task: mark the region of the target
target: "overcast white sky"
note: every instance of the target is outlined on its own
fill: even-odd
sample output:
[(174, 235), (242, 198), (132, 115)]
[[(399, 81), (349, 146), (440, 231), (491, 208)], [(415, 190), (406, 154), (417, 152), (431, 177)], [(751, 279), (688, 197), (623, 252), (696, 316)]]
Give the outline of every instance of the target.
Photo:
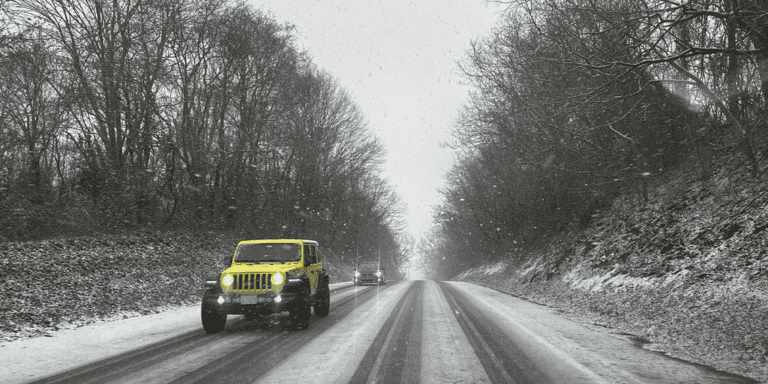
[(279, 21), (294, 24), (301, 47), (311, 55), (315, 64), (331, 73), (350, 94), (367, 118), (370, 130), (383, 141), (388, 152), (383, 173), (408, 207), (407, 218), (409, 231), (417, 237), (430, 228), (433, 209), (440, 201), (438, 190), (443, 184), (443, 176), (453, 162), (451, 151), (445, 145), (450, 136), (451, 129), (470, 89), (465, 85), (456, 63), (464, 58), (472, 40), (487, 34), (499, 18), (500, 6), (477, 0), (249, 0), (257, 7), (266, 11)]

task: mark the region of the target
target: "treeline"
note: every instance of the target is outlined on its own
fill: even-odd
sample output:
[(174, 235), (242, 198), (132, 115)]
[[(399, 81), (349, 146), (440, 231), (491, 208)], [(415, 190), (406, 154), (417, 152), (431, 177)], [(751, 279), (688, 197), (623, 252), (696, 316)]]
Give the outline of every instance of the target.
[(719, 155), (736, 154), (743, 164), (738, 171), (759, 177), (768, 88), (768, 4), (758, 0), (635, 0), (513, 0), (492, 34), (474, 43), (462, 67), (474, 90), (458, 123), (454, 138), (461, 157), (448, 176), (443, 205), (437, 209), (433, 253), (446, 259), (433, 262), (440, 274), (448, 277), (462, 268), (509, 251), (576, 220), (586, 225), (595, 210), (605, 206), (619, 193), (634, 193), (640, 202), (649, 200), (648, 183), (681, 161), (691, 162), (703, 178), (709, 176)]
[(188, 228), (198, 230), (232, 230), (249, 237), (310, 237), (343, 252), (360, 248), (396, 245), (399, 202), (389, 186), (378, 175), (384, 147), (368, 132), (364, 115), (331, 75), (315, 67), (308, 54), (298, 49), (293, 29), (243, 2), (212, 0), (11, 0), (0, 4), (0, 232), (6, 240), (140, 228)]

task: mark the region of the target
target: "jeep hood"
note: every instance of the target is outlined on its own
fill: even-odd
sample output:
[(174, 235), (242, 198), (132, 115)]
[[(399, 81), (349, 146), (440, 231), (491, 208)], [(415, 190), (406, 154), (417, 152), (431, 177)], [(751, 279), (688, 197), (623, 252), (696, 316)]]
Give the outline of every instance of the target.
[(268, 262), (266, 263), (236, 263), (232, 266), (224, 270), (222, 273), (270, 273), (283, 272), (281, 273), (291, 272), (302, 268), (302, 262), (288, 262), (284, 263), (276, 262)]

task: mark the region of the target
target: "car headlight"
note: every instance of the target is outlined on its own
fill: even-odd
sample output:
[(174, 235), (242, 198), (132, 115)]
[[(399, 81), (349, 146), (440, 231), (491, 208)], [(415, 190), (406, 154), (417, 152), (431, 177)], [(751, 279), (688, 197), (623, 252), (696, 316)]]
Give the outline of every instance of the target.
[(232, 285), (234, 280), (232, 275), (226, 274), (222, 280), (223, 284), (227, 286), (231, 286)]
[(360, 275), (360, 273), (356, 271), (355, 273), (355, 277), (359, 277)]
[(281, 285), (284, 279), (281, 273), (277, 272), (279, 273), (274, 274), (272, 278), (272, 282), (276, 285)]
[(382, 272), (378, 271), (374, 274), (378, 277), (382, 276), (381, 275), (381, 273)]

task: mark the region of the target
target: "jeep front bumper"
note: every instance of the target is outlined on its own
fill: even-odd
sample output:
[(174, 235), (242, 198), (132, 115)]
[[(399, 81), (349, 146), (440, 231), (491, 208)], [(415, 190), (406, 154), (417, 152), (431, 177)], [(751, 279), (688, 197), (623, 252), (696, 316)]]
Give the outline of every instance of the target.
[(218, 308), (219, 313), (224, 314), (247, 314), (258, 313), (265, 314), (278, 313), (289, 310), (298, 303), (297, 297), (297, 293), (283, 292), (278, 293), (272, 292), (267, 292), (258, 294), (224, 293), (206, 293), (203, 298), (204, 304)]

